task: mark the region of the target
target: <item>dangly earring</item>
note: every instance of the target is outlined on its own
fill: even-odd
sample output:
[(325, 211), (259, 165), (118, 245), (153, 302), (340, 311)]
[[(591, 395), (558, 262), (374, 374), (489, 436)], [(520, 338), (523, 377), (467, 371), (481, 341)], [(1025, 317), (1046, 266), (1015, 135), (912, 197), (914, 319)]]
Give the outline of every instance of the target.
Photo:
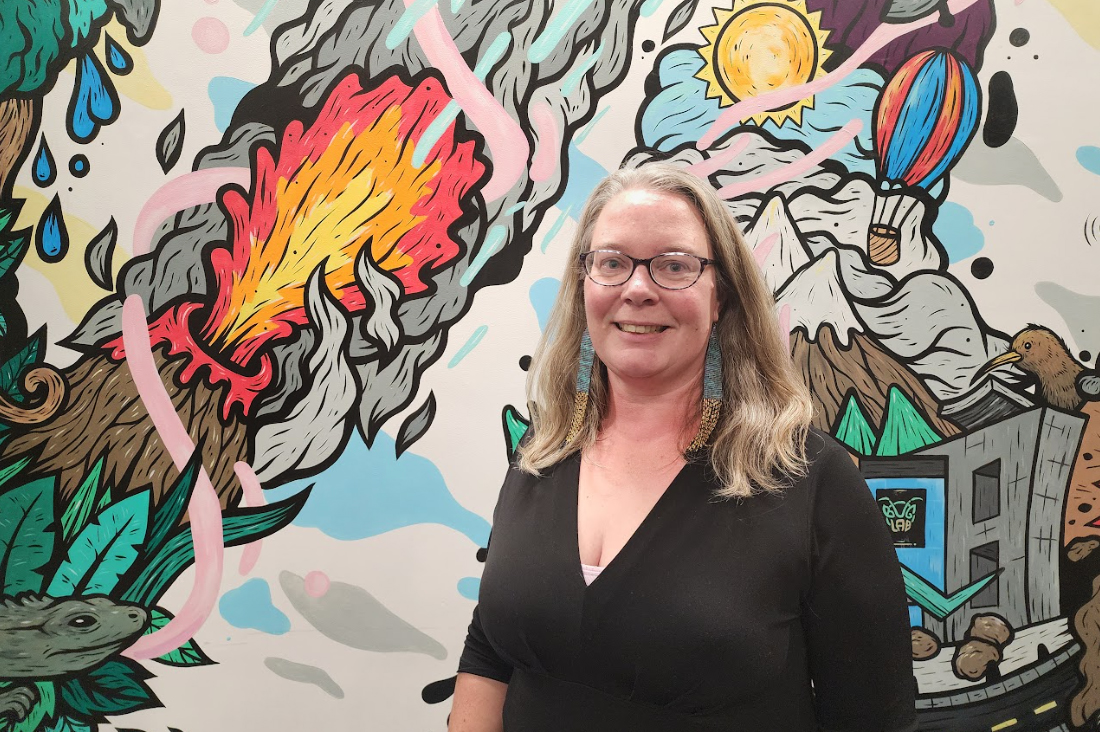
[(721, 411), (723, 396), (722, 362), (716, 324), (711, 329), (706, 353), (703, 380), (703, 397), (701, 407), (701, 419), (698, 433), (686, 449), (687, 454), (701, 449), (706, 443), (717, 424)]
[(566, 443), (573, 441), (579, 434), (583, 426), (588, 403), (592, 369), (594, 360), (594, 351), (589, 333), (586, 329), (581, 336), (578, 369), (576, 379), (576, 389), (573, 416), (566, 439)]

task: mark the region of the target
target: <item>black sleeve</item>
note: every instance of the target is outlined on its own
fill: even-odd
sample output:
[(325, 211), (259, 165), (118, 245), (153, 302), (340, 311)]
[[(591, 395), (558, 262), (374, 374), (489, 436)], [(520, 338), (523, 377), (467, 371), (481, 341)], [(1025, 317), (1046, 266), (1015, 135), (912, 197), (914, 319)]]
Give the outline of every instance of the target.
[(826, 446), (812, 470), (818, 473), (812, 515), (812, 580), (803, 615), (818, 721), (822, 732), (911, 732), (917, 729), (909, 621), (901, 572), (889, 531), (863, 477), (843, 448), (833, 444)]
[(508, 683), (513, 671), (512, 667), (502, 660), (492, 647), (485, 635), (481, 625), (478, 608), (475, 607), (464, 648), (460, 658), (458, 670), (461, 673), (468, 673)]

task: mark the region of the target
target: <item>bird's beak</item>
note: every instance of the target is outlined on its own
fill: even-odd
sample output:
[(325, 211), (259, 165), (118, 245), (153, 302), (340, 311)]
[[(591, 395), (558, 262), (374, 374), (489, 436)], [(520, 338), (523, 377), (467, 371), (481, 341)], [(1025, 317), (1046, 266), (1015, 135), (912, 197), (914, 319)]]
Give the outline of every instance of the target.
[(1022, 359), (1022, 355), (1015, 351), (1009, 351), (990, 360), (979, 369), (972, 378), (972, 384), (981, 377), (1000, 366), (1017, 362)]

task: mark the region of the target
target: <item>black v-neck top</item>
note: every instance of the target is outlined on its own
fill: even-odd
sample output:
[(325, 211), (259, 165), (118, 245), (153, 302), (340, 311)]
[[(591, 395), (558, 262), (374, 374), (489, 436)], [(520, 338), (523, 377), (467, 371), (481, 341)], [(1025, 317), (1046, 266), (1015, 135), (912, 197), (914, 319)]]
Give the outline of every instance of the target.
[(679, 473), (628, 542), (588, 587), (582, 576), (577, 537), (578, 455), (567, 459), (537, 478), (510, 467), (495, 511), (493, 530), (479, 596), (458, 670), (509, 683), (504, 710), (505, 732), (678, 732), (683, 729), (734, 732), (908, 732), (916, 729), (909, 624), (900, 570), (886, 526), (866, 483), (844, 449), (816, 430), (809, 437), (810, 473), (781, 494), (722, 501), (714, 498), (715, 483), (705, 463), (689, 463)]

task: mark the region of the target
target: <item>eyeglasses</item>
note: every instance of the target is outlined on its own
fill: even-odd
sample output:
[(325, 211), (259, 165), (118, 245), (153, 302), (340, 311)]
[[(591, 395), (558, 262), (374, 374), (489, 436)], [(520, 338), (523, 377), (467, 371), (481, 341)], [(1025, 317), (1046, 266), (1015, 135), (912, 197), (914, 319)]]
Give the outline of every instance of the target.
[(646, 267), (653, 282), (664, 289), (678, 290), (690, 287), (698, 281), (707, 265), (715, 263), (715, 260), (677, 252), (667, 253), (644, 259), (634, 258), (615, 250), (592, 250), (579, 255), (579, 260), (588, 277), (597, 284), (604, 286), (616, 286), (627, 282), (633, 274), (637, 266), (642, 265)]

